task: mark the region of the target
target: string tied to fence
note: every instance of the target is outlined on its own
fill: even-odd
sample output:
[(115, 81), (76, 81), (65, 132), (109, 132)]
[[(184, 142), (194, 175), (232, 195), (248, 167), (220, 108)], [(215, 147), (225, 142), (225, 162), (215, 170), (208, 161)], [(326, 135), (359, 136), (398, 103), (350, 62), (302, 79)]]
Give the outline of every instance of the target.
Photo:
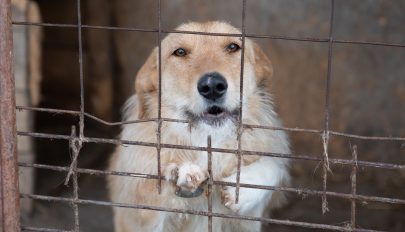
[(78, 156), (82, 147), (83, 142), (81, 138), (77, 138), (76, 135), (76, 127), (74, 126), (72, 126), (71, 135), (71, 140), (69, 140), (69, 147), (72, 153), (72, 161), (70, 165), (68, 173), (65, 180), (64, 185), (68, 185), (70, 178), (72, 175), (76, 166), (77, 166), (77, 162)]
[[(323, 154), (323, 189), (325, 193), (326, 191), (327, 177), (327, 173), (331, 171), (329, 163), (328, 145), (329, 143), (329, 131), (325, 130), (322, 134)], [(329, 211), (328, 207), (328, 203), (327, 199), (326, 194), (323, 194), (322, 197), (322, 213), (324, 214)]]

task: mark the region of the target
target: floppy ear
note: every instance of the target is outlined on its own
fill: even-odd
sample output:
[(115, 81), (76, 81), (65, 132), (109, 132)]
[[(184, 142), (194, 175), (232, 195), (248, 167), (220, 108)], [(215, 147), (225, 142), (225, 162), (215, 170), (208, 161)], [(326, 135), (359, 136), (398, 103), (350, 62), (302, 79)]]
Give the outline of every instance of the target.
[(157, 81), (158, 77), (157, 62), (157, 47), (152, 52), (147, 59), (145, 63), (138, 72), (136, 77), (135, 84), (135, 89), (138, 102), (138, 118), (143, 119), (147, 117), (146, 108), (147, 110), (146, 101), (146, 96), (157, 90)]
[(253, 64), (254, 62), (255, 74), (257, 79), (258, 85), (258, 87), (263, 89), (266, 90), (270, 90), (273, 74), (273, 68), (272, 64), (270, 60), (263, 51), (258, 44), (257, 44), (253, 42), (253, 49), (254, 59)]

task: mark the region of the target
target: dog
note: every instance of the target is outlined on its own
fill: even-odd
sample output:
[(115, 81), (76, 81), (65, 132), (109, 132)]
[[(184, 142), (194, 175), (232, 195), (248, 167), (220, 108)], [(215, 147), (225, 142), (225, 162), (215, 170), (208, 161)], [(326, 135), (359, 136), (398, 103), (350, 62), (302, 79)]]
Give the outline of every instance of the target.
[[(186, 119), (188, 123), (162, 121), (160, 135), (161, 143), (202, 147), (207, 147), (207, 137), (212, 136), (212, 147), (238, 150), (238, 123), (240, 119), (240, 89), (242, 38), (238, 37), (172, 33), (161, 41), (161, 114), (163, 118)], [(108, 180), (112, 202), (157, 207), (203, 211), (208, 211), (207, 194), (200, 194), (210, 176), (215, 181), (236, 182), (238, 159), (237, 154), (212, 152), (212, 171), (209, 177), (207, 151), (162, 148), (160, 152), (161, 172), (164, 177), (160, 194), (157, 189), (158, 180), (145, 178), (121, 176), (110, 176)], [(244, 52), (242, 119), (244, 124), (281, 126), (280, 120), (274, 111), (270, 89), (272, 83), (273, 69), (269, 59), (256, 43), (246, 37)], [(161, 232), (208, 231), (208, 217), (183, 213), (164, 212), (155, 210), (115, 207), (114, 212), (115, 232)], [(212, 189), (212, 200), (213, 212), (231, 215), (242, 215), (262, 217), (267, 208), (276, 207), (281, 201), (281, 194), (267, 190), (241, 187), (237, 204), (235, 187), (214, 185)], [(155, 48), (137, 74), (135, 82), (136, 93), (127, 101), (124, 111), (124, 120), (137, 120), (157, 118), (159, 97), (159, 50)], [(288, 183), (289, 177), (287, 160), (268, 156), (242, 155), (240, 178), (240, 183), (273, 186), (278, 186)], [(126, 145), (118, 146), (110, 161), (110, 170), (154, 175), (158, 173), (157, 147)], [(252, 129), (244, 128), (240, 145), (242, 150), (290, 154), (288, 137), (283, 130)], [(158, 125), (155, 120), (141, 123), (125, 124), (121, 136), (121, 140), (132, 140), (150, 143), (158, 143), (157, 135)], [(261, 231), (261, 223), (256, 221), (246, 221), (213, 217), (212, 222), (213, 231), (235, 232), (240, 231)], [(214, 21), (202, 23), (192, 22), (181, 25), (176, 30), (240, 34), (240, 31), (227, 23)]]

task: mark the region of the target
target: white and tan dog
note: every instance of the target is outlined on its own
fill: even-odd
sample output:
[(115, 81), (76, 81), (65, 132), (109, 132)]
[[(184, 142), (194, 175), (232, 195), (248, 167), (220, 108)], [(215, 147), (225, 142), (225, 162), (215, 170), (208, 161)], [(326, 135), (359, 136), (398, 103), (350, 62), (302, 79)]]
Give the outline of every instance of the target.
[[(191, 124), (183, 123), (166, 122), (162, 124), (161, 135), (161, 143), (198, 146), (207, 147), (207, 136), (212, 135), (212, 146), (218, 148), (237, 149), (237, 124), (239, 115), (241, 55), (242, 39), (237, 37), (213, 36), (174, 33), (168, 35), (161, 43), (162, 117), (191, 120)], [(161, 149), (162, 173), (168, 181), (162, 181), (162, 194), (157, 193), (157, 180), (131, 177), (109, 176), (109, 187), (113, 202), (120, 203), (149, 205), (170, 208), (207, 211), (207, 198), (205, 194), (192, 198), (182, 198), (175, 194), (176, 186), (191, 193), (202, 189), (200, 185), (208, 178), (206, 152), (172, 149)], [(253, 41), (246, 39), (245, 48), (243, 98), (243, 123), (261, 125), (280, 126), (279, 120), (273, 109), (269, 87), (272, 82), (273, 69), (270, 61)], [(160, 232), (207, 231), (207, 217), (158, 211), (121, 208), (115, 208), (115, 232)], [(235, 204), (235, 187), (213, 186), (213, 211), (219, 213), (245, 215), (261, 217), (265, 209), (279, 204), (280, 199), (271, 191), (247, 188), (240, 188), (239, 204)], [(156, 118), (158, 111), (158, 51), (156, 47), (136, 77), (136, 94), (129, 99), (125, 111), (125, 120)], [(243, 155), (240, 182), (247, 184), (277, 186), (287, 182), (289, 178), (286, 160), (279, 158)], [(157, 175), (157, 148), (151, 147), (129, 145), (117, 147), (110, 165), (110, 170)], [(283, 153), (289, 153), (289, 145), (287, 136), (283, 131), (256, 129), (244, 129), (241, 146), (243, 150)], [(233, 154), (221, 153), (212, 153), (212, 176), (214, 180), (236, 182), (237, 156)], [(120, 139), (157, 143), (156, 133), (157, 127), (155, 122), (125, 125)], [(260, 231), (261, 223), (213, 217), (213, 231), (235, 232), (240, 231)], [(179, 26), (176, 30), (228, 33), (241, 33), (236, 29), (225, 22), (210, 22), (206, 23), (189, 23)]]

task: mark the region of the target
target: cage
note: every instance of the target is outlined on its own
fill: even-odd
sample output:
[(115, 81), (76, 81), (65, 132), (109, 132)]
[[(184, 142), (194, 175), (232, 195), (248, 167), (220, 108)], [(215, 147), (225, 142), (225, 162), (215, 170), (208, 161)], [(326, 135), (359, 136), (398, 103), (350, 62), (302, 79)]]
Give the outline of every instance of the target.
[[(210, 220), (214, 217), (223, 217), (232, 219), (262, 221), (265, 231), (308, 231), (323, 230), (346, 231), (401, 231), (405, 228), (404, 161), (405, 122), (404, 118), (405, 69), (401, 63), (405, 56), (405, 29), (401, 24), (405, 19), (404, 2), (378, 1), (351, 2), (336, 0), (325, 1), (315, 0), (273, 0), (167, 1), (92, 0), (36, 1), (42, 16), (42, 22), (18, 18), (16, 13), (11, 16), (10, 0), (1, 0), (1, 115), (1, 184), (1, 218), (3, 231), (113, 231), (111, 207), (124, 207), (199, 215)], [(159, 45), (162, 38), (169, 33), (196, 33), (174, 31), (172, 27), (189, 20), (197, 21), (226, 20), (242, 30), (240, 37), (253, 39), (263, 47), (274, 64), (275, 74), (273, 91), (277, 108), (285, 127), (276, 128), (265, 125), (239, 125), (255, 129), (284, 130), (291, 135), (293, 154), (264, 153), (260, 154), (291, 159), (292, 186), (288, 187), (246, 185), (238, 182), (236, 186), (288, 192), (288, 204), (264, 218), (247, 217), (242, 215), (221, 215), (217, 213), (137, 205), (128, 205), (110, 201), (107, 196), (104, 178), (109, 175), (129, 176), (133, 178), (149, 178), (161, 180), (161, 173), (150, 175), (108, 171), (104, 169), (114, 145), (145, 146), (138, 141), (120, 141), (115, 138), (121, 124), (119, 110), (125, 99), (133, 92), (132, 85), (135, 74), (153, 47)], [(9, 54), (13, 50), (12, 37), (14, 32), (14, 55), (19, 44), (16, 39), (21, 38), (16, 29), (42, 28), (42, 64), (41, 101), (39, 106), (15, 104), (13, 62)], [(32, 138), (37, 156), (33, 159), (17, 161), (16, 138)], [(35, 173), (35, 189), (17, 191), (17, 177), (26, 171)], [(210, 153), (220, 151), (214, 147), (179, 147), (175, 145), (158, 143), (147, 145), (175, 149), (201, 149)], [(33, 128), (21, 128), (23, 121), (16, 118), (27, 112), (35, 115)], [(20, 212), (19, 205), (20, 198), (32, 205)], [(152, 122), (168, 120), (183, 123), (182, 119), (165, 119), (158, 115)], [(248, 155), (249, 151), (229, 150), (239, 156)], [(213, 179), (209, 185), (230, 185)], [(205, 36), (228, 36), (232, 35), (209, 33)]]

